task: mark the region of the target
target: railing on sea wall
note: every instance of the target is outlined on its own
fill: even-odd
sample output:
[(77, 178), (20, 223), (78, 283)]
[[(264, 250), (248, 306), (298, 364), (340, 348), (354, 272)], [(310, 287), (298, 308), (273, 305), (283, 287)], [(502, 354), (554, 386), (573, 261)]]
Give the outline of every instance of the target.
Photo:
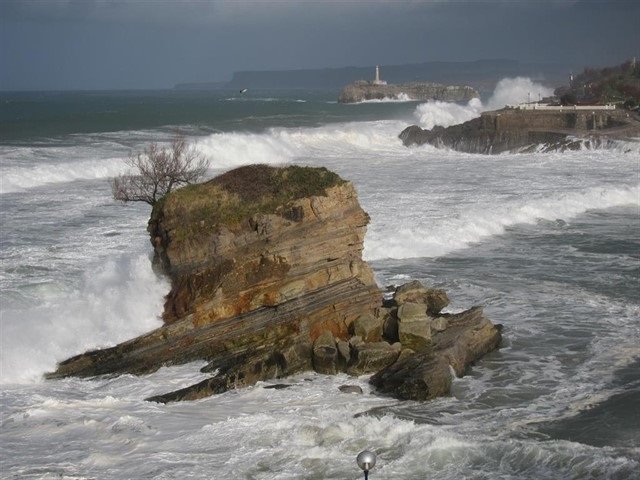
[(538, 104), (532, 103), (534, 104), (521, 104), (509, 107), (524, 110), (535, 110), (558, 111), (577, 111), (579, 110), (584, 111), (607, 110), (615, 110), (615, 105), (583, 105), (561, 106), (555, 106)]

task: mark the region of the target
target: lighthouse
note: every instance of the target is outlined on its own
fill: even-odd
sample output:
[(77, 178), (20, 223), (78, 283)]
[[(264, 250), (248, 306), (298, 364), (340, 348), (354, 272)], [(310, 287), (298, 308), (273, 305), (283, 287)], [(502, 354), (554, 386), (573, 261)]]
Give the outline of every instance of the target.
[(386, 85), (386, 81), (384, 81), (380, 80), (380, 69), (379, 65), (376, 65), (375, 70), (375, 78), (373, 82), (374, 85)]

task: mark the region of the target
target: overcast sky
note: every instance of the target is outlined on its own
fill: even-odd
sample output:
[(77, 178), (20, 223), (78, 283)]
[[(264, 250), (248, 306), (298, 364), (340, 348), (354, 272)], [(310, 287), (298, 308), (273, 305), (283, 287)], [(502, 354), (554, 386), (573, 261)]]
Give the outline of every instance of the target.
[(568, 63), (572, 65), (598, 65), (615, 64), (640, 53), (640, 0), (551, 0), (435, 1), (367, 0), (332, 1), (216, 0), (0, 0), (0, 88), (4, 90), (39, 89), (82, 89), (169, 88), (180, 82), (229, 80), (234, 71), (402, 64), (439, 60), (462, 61), (492, 58), (509, 58), (529, 62)]

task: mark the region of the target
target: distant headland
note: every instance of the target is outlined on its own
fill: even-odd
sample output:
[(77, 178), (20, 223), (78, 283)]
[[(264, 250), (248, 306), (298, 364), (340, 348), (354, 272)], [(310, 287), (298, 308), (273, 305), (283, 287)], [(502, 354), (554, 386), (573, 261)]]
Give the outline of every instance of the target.
[(555, 89), (555, 96), (535, 102), (529, 102), (482, 113), (480, 117), (446, 128), (437, 126), (430, 130), (423, 129), (416, 125), (408, 126), (399, 135), (405, 146), (428, 144), (470, 153), (526, 152), (531, 150), (560, 151), (571, 149), (606, 147), (620, 141), (633, 141), (640, 138), (640, 68), (635, 58), (618, 66), (599, 69), (588, 68), (581, 74), (576, 76), (570, 75), (569, 85)]
[[(384, 65), (384, 76), (387, 81), (394, 84), (410, 83), (418, 80), (428, 82), (461, 85), (469, 85), (479, 90), (482, 95), (491, 93), (497, 82), (506, 77), (526, 77), (549, 84), (560, 84), (565, 77), (568, 68), (577, 68), (577, 66), (557, 63), (530, 63), (507, 59), (480, 59), (482, 60), (460, 62), (448, 61), (433, 61), (420, 63)], [(194, 81), (175, 85), (175, 90), (211, 90), (220, 89), (239, 90), (243, 88), (276, 90), (285, 89), (302, 89), (339, 90), (344, 86), (357, 80), (369, 78), (375, 66), (351, 66), (327, 68), (260, 71), (236, 71), (229, 82)]]
[(355, 103), (370, 100), (395, 99), (418, 100), (435, 100), (453, 102), (463, 102), (479, 97), (478, 91), (468, 86), (458, 86), (427, 82), (414, 82), (403, 84), (389, 84), (380, 78), (380, 66), (375, 66), (375, 77), (372, 81), (360, 80), (343, 87), (338, 100), (341, 103)]

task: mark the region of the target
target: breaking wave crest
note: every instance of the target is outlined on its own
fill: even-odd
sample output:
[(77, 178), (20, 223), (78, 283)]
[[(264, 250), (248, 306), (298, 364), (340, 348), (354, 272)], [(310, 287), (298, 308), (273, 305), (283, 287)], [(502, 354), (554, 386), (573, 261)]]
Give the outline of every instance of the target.
[(347, 105), (355, 105), (373, 103), (399, 103), (412, 102), (416, 102), (416, 100), (411, 98), (408, 94), (404, 93), (400, 93), (392, 97), (385, 97), (378, 99), (374, 99), (364, 100), (359, 102), (355, 102), (346, 104)]
[(121, 158), (102, 159), (57, 163), (43, 163), (31, 166), (15, 166), (2, 170), (0, 183), (0, 194), (21, 191), (47, 184), (69, 182), (74, 180), (107, 178), (122, 174), (127, 170)]
[(450, 216), (431, 224), (375, 226), (366, 238), (364, 254), (367, 260), (390, 258), (438, 257), (463, 248), (491, 236), (503, 234), (508, 227), (518, 224), (534, 224), (541, 220), (568, 220), (591, 209), (602, 209), (626, 205), (640, 205), (640, 184), (634, 187), (622, 188), (595, 187), (582, 192), (575, 192), (501, 204), (483, 205), (471, 209), (456, 216)]
[(154, 274), (147, 253), (113, 259), (87, 272), (80, 287), (66, 291), (63, 287), (54, 283), (42, 283), (33, 294), (40, 300), (27, 310), (6, 309), (2, 313), (2, 328), (0, 356), (0, 383), (21, 383), (37, 381), (42, 374), (55, 368), (55, 362), (93, 348), (109, 346), (141, 334), (161, 325), (158, 316), (162, 310), (163, 296), (168, 290), (168, 283)]
[(507, 105), (517, 104), (529, 101), (536, 101), (552, 94), (553, 90), (534, 82), (530, 78), (518, 77), (514, 78), (504, 78), (498, 82), (491, 97), (484, 104), (478, 99), (472, 99), (465, 105), (459, 105), (454, 103), (437, 101), (429, 102), (418, 105), (414, 113), (414, 117), (422, 128), (431, 129), (435, 126), (441, 126), (446, 127), (462, 123), (477, 117), (484, 111), (499, 109)]

